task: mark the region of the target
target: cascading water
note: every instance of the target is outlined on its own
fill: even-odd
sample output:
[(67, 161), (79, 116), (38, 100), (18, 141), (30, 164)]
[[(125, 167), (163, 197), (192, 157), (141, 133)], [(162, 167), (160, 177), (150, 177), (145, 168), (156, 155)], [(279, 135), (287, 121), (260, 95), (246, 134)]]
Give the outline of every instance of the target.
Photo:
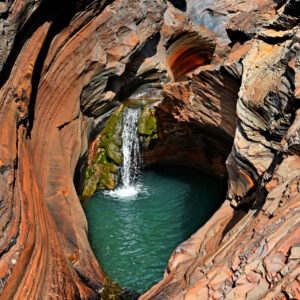
[(139, 140), (137, 130), (137, 125), (141, 110), (138, 108), (128, 108), (124, 113), (124, 121), (122, 137), (122, 145), (123, 161), (123, 165), (121, 173), (121, 180), (124, 187), (127, 188), (136, 180), (139, 173), (140, 167), (140, 151)]
[(141, 189), (141, 185), (138, 181), (138, 177), (140, 172), (141, 160), (138, 132), (137, 131), (138, 120), (141, 112), (141, 108), (132, 108), (128, 107), (123, 113), (124, 118), (123, 121), (122, 144), (123, 163), (121, 171), (121, 185), (116, 189), (112, 191), (107, 191), (106, 194), (112, 197), (117, 198), (126, 198), (133, 197), (137, 195)]
[(122, 286), (143, 293), (162, 278), (170, 255), (177, 245), (185, 240), (208, 220), (219, 204), (224, 199), (223, 184), (214, 178), (210, 178), (207, 174), (202, 175), (185, 168), (181, 169), (175, 169), (163, 167), (156, 169), (146, 169), (140, 173), (141, 160), (138, 131), (138, 121), (141, 112), (141, 108), (124, 108), (123, 113), (123, 124), (122, 141), (123, 163), (121, 171), (121, 179), (118, 188), (112, 191), (98, 191), (87, 202), (85, 210), (89, 225), (89, 238), (95, 254), (105, 272), (115, 281)]

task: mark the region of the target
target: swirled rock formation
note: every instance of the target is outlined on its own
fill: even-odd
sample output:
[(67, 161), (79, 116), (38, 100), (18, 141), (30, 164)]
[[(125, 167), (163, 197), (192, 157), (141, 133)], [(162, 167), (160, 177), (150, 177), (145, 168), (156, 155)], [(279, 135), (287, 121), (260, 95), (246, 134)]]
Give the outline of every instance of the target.
[(220, 176), (228, 177), (229, 186), (226, 200), (209, 221), (187, 241), (177, 247), (170, 259), (163, 279), (140, 299), (300, 299), (300, 252), (299, 201), (300, 183), (300, 57), (299, 0), (215, 1), (173, 1), (183, 12), (166, 1), (95, 0), (55, 1), (12, 0), (0, 3), (0, 209), (0, 299), (96, 299), (105, 295), (105, 275), (92, 253), (87, 238), (87, 224), (78, 196), (88, 150), (96, 139), (106, 120), (123, 99), (146, 95), (163, 100), (156, 107), (156, 113), (159, 139), (145, 153), (146, 164), (165, 163), (200, 168)]
[(112, 107), (112, 92), (106, 89), (109, 78), (118, 76), (123, 73), (128, 62), (161, 27), (161, 15), (167, 6), (159, 1), (143, 2), (116, 1), (112, 3), (103, 1), (66, 1), (62, 3), (55, 1), (16, 1), (9, 2), (2, 20), (4, 36), (0, 42), (7, 46), (2, 48), (1, 98), (0, 145), (1, 228), (0, 255), (1, 280), (0, 291), (1, 299), (95, 299), (103, 289), (104, 275), (91, 250), (87, 238), (87, 223), (73, 183), (73, 178), (77, 162), (88, 147), (87, 134), (93, 126), (94, 117), (100, 117)]
[[(230, 38), (231, 42), (230, 50), (225, 57), (221, 57), (220, 46), (217, 59), (207, 67), (201, 67), (187, 77), (191, 80), (181, 83), (171, 84), (165, 87), (166, 98), (160, 105), (158, 110), (176, 123), (192, 123), (196, 119), (200, 128), (216, 131), (230, 133), (234, 138), (232, 150), (225, 163), (229, 174), (229, 185), (227, 199), (211, 219), (188, 240), (177, 247), (170, 259), (166, 269), (164, 279), (147, 292), (141, 299), (300, 299), (299, 260), (300, 230), (299, 217), (300, 193), (299, 122), (299, 78), (300, 56), (299, 1), (284, 1), (277, 6), (261, 1), (256, 3), (261, 9), (260, 14), (250, 5), (238, 13), (234, 10), (243, 6), (222, 6), (222, 1), (218, 1), (205, 11), (200, 3), (197, 12), (198, 21), (209, 28), (214, 29), (220, 44)], [(215, 114), (225, 121), (228, 114), (214, 108), (210, 103), (217, 104), (219, 96), (224, 107), (233, 97), (229, 94), (234, 92), (231, 79), (227, 82), (222, 81), (225, 69), (228, 73), (228, 63), (232, 74), (232, 66), (236, 65), (235, 79), (240, 80), (236, 90), (237, 97), (236, 108), (237, 117), (236, 125), (227, 121), (225, 127), (218, 119)], [(166, 143), (177, 134), (173, 131), (171, 136), (165, 139)], [(227, 32), (223, 31), (219, 23), (227, 26)], [(223, 14), (217, 16), (220, 4)], [(212, 79), (207, 80), (207, 74), (212, 75)]]

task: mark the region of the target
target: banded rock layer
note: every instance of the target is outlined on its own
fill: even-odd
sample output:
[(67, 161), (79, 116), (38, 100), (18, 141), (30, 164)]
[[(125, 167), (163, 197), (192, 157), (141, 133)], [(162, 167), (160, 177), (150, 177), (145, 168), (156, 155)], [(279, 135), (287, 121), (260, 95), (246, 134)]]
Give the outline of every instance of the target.
[[(94, 121), (90, 117), (102, 115), (103, 110), (109, 110), (112, 106), (111, 99), (105, 96), (105, 89), (110, 76), (117, 76), (123, 73), (127, 62), (161, 27), (161, 15), (165, 9), (165, 3), (153, 1), (149, 2), (115, 1), (111, 3), (103, 1), (66, 1), (62, 3), (44, 0), (39, 2), (33, 1), (13, 1), (3, 21), (5, 25), (3, 43), (6, 38), (11, 40), (1, 58), (5, 61), (3, 67), (1, 81), (0, 162), (1, 212), (0, 266), (1, 274), (0, 294), (2, 299), (96, 299), (103, 287), (104, 275), (91, 250), (87, 238), (87, 223), (73, 183), (73, 178), (77, 162), (88, 147), (87, 135)], [(93, 97), (94, 92), (101, 100)], [(10, 35), (10, 31), (14, 31), (15, 35)]]
[(1, 36), (0, 41), (0, 243), (0, 299), (95, 299), (100, 297), (105, 277), (90, 248), (87, 238), (87, 224), (74, 184), (82, 173), (89, 146), (121, 99), (142, 90), (157, 96), (162, 93), (163, 101), (156, 107), (160, 139), (145, 155), (146, 164), (163, 163), (197, 167), (221, 176), (229, 175), (229, 188), (225, 202), (209, 221), (187, 241), (177, 247), (171, 257), (163, 279), (140, 299), (265, 299), (299, 298), (299, 204), (300, 144), (299, 140), (300, 62), (299, 0), (280, 1), (264, 0), (250, 2), (221, 0), (200, 2), (187, 0), (186, 14), (165, 1), (134, 1), (126, 0), (104, 1), (89, 0), (85, 1), (15, 0), (0, 3)]
[[(229, 178), (229, 187), (226, 200), (210, 220), (189, 239), (177, 247), (170, 258), (163, 280), (148, 291), (140, 299), (300, 299), (299, 243), (300, 239), (299, 210), (300, 199), (299, 114), (299, 65), (300, 54), (299, 1), (289, 1), (280, 3), (278, 7), (259, 1), (256, 5), (260, 6), (261, 12), (253, 11), (250, 4), (245, 13), (243, 6), (238, 5), (233, 9), (232, 5), (222, 6), (222, 0), (210, 5), (210, 18), (204, 18), (203, 6), (198, 7), (198, 23), (214, 26), (219, 22), (227, 26), (227, 32), (222, 31), (218, 25), (215, 29), (218, 43), (215, 58), (209, 66), (199, 68), (188, 76), (189, 81), (180, 83), (172, 83), (165, 87), (166, 99), (159, 105), (159, 111), (170, 119), (185, 124), (194, 124), (196, 120), (201, 128), (215, 132), (222, 130), (223, 140), (234, 127), (234, 139), (232, 149), (226, 161)], [(229, 93), (234, 93), (232, 74), (238, 86), (236, 109), (236, 125), (231, 126), (229, 121), (224, 124), (217, 119), (225, 121), (227, 114), (220, 104), (215, 109), (211, 104), (215, 105), (221, 102), (224, 106), (235, 98)], [(230, 37), (231, 44), (225, 56), (221, 46)], [(225, 83), (224, 78), (225, 70), (230, 74), (230, 81)], [(222, 17), (216, 17), (218, 9), (222, 9)], [(242, 10), (238, 14), (235, 10), (237, 6)], [(162, 143), (170, 142), (167, 137)], [(208, 80), (210, 74), (214, 74), (213, 78)]]

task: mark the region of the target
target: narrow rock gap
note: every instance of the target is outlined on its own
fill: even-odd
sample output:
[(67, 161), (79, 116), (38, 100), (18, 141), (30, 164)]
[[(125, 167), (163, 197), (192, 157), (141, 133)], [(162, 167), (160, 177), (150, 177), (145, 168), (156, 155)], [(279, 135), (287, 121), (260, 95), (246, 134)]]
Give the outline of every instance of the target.
[[(17, 33), (15, 37), (13, 46), (7, 58), (2, 70), (0, 80), (0, 87), (2, 87), (9, 77), (12, 69), (17, 58), (21, 50), (26, 42), (40, 26), (46, 22), (51, 22), (57, 14), (58, 14), (61, 10), (63, 14), (66, 13), (66, 16), (61, 17), (59, 22), (63, 22), (68, 15), (63, 9), (69, 8), (68, 5), (74, 3), (69, 0), (65, 1), (63, 6), (61, 6), (61, 2), (57, 0), (52, 1), (46, 0), (41, 2), (37, 9), (30, 15), (30, 17), (21, 29)], [(70, 5), (71, 9), (74, 5)]]
[(265, 36), (258, 35), (258, 40), (260, 40), (264, 41), (264, 42), (272, 45), (279, 44), (291, 39), (291, 36), (287, 35), (279, 37)]
[(228, 45), (231, 47), (233, 47), (234, 44), (239, 43), (242, 45), (246, 42), (252, 39), (243, 31), (234, 30), (236, 31), (234, 31), (230, 29), (226, 29), (227, 33), (228, 36), (231, 41), (232, 42)]
[[(33, 128), (35, 109), (36, 100), (41, 74), (44, 64), (46, 58), (48, 54), (49, 48), (53, 39), (61, 30), (67, 26), (76, 12), (75, 7), (69, 8), (67, 2), (66, 6), (61, 7), (58, 13), (53, 6), (53, 22), (50, 27), (45, 40), (35, 63), (33, 72), (32, 77), (32, 90), (28, 107), (28, 120), (26, 120), (28, 123), (28, 129), (27, 134), (30, 138), (32, 128)], [(46, 18), (51, 18), (48, 14)], [(49, 14), (49, 11), (46, 12)], [(42, 11), (40, 14), (42, 15)]]
[(178, 9), (185, 12), (187, 8), (187, 5), (186, 0), (167, 0), (170, 2)]

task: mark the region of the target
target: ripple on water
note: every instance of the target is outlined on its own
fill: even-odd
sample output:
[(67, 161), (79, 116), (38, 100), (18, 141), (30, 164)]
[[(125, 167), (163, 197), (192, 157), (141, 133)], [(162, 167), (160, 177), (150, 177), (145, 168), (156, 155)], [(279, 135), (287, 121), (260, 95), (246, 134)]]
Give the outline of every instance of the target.
[(207, 221), (220, 204), (224, 197), (225, 189), (224, 183), (205, 175), (186, 170), (165, 168), (154, 170), (145, 170), (141, 176), (140, 183), (133, 186), (126, 190), (121, 187), (113, 191), (97, 192), (87, 203), (85, 210), (89, 225), (89, 238), (95, 254), (100, 264), (109, 276), (120, 285), (140, 292), (144, 292), (163, 277), (165, 267), (172, 252), (178, 244), (185, 240)]

